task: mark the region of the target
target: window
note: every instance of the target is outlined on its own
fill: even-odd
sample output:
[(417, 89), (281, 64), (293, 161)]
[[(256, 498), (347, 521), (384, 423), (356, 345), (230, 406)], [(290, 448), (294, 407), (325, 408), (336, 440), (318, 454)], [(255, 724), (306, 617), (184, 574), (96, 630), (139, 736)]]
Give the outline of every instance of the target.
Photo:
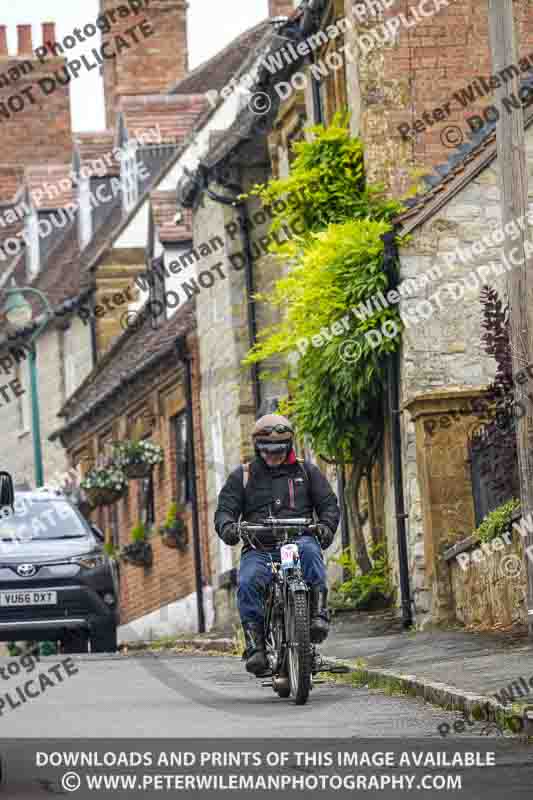
[(124, 153), (121, 163), (121, 173), (123, 196), (123, 203), (124, 211), (128, 212), (134, 207), (138, 200), (139, 194), (136, 150), (133, 145), (129, 145), (127, 149), (123, 151)]
[(155, 522), (155, 508), (154, 495), (153, 472), (149, 477), (138, 480), (139, 486), (138, 504), (139, 512), (139, 521), (143, 523), (147, 532), (148, 532)]
[(190, 475), (190, 460), (187, 424), (187, 412), (182, 412), (172, 419), (174, 432), (176, 453), (176, 503), (185, 505), (191, 498)]

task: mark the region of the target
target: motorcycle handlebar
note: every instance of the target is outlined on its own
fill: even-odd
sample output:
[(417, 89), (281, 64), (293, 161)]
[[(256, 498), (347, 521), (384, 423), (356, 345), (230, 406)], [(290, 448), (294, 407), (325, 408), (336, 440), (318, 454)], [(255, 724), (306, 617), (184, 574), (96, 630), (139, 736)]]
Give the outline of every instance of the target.
[(298, 518), (286, 519), (277, 518), (273, 520), (264, 520), (258, 523), (251, 523), (243, 522), (239, 523), (239, 527), (243, 530), (254, 530), (258, 528), (269, 530), (281, 527), (294, 527), (317, 528), (316, 524), (313, 524), (313, 519)]

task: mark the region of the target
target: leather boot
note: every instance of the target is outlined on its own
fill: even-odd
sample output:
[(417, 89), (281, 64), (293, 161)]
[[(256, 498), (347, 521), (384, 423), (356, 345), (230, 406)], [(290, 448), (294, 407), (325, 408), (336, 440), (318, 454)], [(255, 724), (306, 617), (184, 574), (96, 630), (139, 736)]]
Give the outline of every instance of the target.
[(255, 675), (259, 675), (267, 671), (268, 667), (265, 650), (264, 634), (263, 625), (255, 623), (243, 623), (242, 627), (245, 635), (246, 651), (246, 670)]
[(310, 615), (311, 619), (310, 630), (310, 634), (311, 642), (317, 644), (323, 642), (327, 637), (329, 630), (329, 613), (327, 609), (327, 604), (328, 590), (318, 586), (313, 586), (310, 590), (311, 594), (310, 599)]

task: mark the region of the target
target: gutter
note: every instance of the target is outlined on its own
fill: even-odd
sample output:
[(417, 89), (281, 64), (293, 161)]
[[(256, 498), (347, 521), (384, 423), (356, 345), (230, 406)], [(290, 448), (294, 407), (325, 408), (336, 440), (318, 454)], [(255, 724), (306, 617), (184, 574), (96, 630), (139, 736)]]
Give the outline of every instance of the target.
[[(406, 525), (405, 500), (403, 486), (403, 475), (399, 388), (400, 384), (400, 354), (398, 349), (389, 357), (388, 372), (388, 404), (391, 435), (391, 450), (392, 456), (398, 550), (402, 616), (403, 626), (407, 629), (413, 625), (412, 604), (410, 588)], [(385, 270), (389, 277), (390, 289), (394, 290), (398, 285), (399, 279), (397, 267), (398, 259), (398, 251), (396, 241), (396, 226), (391, 232), (385, 233), (382, 237), (385, 255), (384, 262)]]
[(194, 432), (192, 372), (192, 357), (187, 348), (186, 334), (177, 339), (175, 344), (179, 361), (183, 364), (185, 371), (185, 391), (187, 412), (187, 431), (189, 471), (191, 490), (191, 495), (193, 530), (195, 579), (196, 590), (198, 622), (198, 633), (206, 633), (203, 594), (202, 561), (201, 551), (198, 500), (196, 477), (196, 466)]

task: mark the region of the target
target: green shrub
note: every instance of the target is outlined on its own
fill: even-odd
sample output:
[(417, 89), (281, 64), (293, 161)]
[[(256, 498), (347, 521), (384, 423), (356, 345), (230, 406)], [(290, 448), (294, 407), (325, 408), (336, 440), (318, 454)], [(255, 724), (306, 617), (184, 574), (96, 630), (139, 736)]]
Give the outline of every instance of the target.
[(339, 557), (331, 559), (349, 573), (348, 579), (334, 586), (334, 594), (332, 605), (351, 607), (355, 609), (366, 609), (375, 601), (386, 602), (390, 599), (391, 590), (385, 546), (381, 543), (369, 549), (373, 563), (371, 571), (365, 575), (361, 574), (356, 561), (351, 558), (349, 550), (345, 550)]
[(131, 538), (133, 542), (140, 542), (145, 540), (146, 536), (146, 532), (145, 528), (144, 523), (140, 522), (131, 530)]
[(111, 558), (116, 557), (117, 553), (117, 549), (113, 543), (111, 542), (105, 542), (105, 543), (103, 547), (104, 552)]
[(488, 542), (500, 536), (505, 530), (509, 529), (513, 514), (520, 509), (520, 501), (516, 499), (511, 499), (488, 514), (474, 532), (474, 535), (478, 535), (482, 542)]

